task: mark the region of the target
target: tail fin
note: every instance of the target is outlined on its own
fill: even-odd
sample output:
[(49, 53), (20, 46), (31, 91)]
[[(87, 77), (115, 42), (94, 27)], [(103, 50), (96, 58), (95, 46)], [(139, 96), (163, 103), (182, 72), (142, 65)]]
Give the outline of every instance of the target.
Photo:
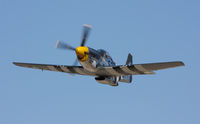
[(132, 56), (129, 52), (128, 57), (126, 63), (126, 65), (132, 65)]
[[(122, 82), (131, 83), (132, 81), (132, 75), (128, 75), (124, 76), (121, 76), (120, 80), (118, 81)], [(127, 58), (126, 65), (132, 65), (132, 55), (129, 53)]]

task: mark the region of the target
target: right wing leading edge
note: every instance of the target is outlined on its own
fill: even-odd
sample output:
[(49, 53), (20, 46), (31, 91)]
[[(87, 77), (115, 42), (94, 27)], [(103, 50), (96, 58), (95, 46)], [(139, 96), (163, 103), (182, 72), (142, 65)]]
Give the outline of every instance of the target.
[(184, 63), (180, 61), (176, 61), (172, 62), (168, 62), (154, 63), (140, 64), (133, 65), (137, 68), (143, 68), (150, 71), (154, 71), (164, 69), (177, 67), (182, 66), (184, 66)]
[(98, 68), (98, 70), (96, 74), (102, 76), (116, 76), (133, 75), (139, 75), (150, 74), (154, 74), (156, 73), (152, 71), (154, 71), (164, 69), (176, 67), (180, 66), (184, 66), (184, 63), (179, 61), (175, 61), (173, 62), (169, 62), (153, 63), (139, 64), (129, 65), (125, 65), (109, 67), (102, 67)]

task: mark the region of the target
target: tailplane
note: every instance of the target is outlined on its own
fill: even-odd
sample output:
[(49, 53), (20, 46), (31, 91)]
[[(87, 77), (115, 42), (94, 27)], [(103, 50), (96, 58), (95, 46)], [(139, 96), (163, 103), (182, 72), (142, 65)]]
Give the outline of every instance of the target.
[[(118, 81), (122, 82), (131, 83), (132, 81), (132, 75), (128, 75), (124, 76), (121, 76), (120, 80)], [(129, 53), (127, 58), (126, 65), (132, 65), (132, 55)]]

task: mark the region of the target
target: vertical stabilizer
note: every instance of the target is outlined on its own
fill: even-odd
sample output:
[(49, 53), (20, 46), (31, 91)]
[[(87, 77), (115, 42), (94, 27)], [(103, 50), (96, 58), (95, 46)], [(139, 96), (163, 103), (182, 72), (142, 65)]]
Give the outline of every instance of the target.
[[(124, 76), (121, 76), (120, 80), (118, 81), (122, 82), (131, 83), (132, 81), (132, 75), (128, 75)], [(129, 53), (127, 58), (126, 65), (132, 65), (132, 55)]]
[(129, 53), (127, 58), (126, 65), (132, 65), (132, 55)]

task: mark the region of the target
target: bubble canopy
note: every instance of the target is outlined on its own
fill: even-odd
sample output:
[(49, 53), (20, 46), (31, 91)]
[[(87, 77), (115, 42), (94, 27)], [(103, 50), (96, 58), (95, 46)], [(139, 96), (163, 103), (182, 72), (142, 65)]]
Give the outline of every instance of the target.
[(105, 53), (108, 57), (109, 56), (111, 55), (106, 51), (102, 49), (98, 49), (97, 51), (103, 56)]

